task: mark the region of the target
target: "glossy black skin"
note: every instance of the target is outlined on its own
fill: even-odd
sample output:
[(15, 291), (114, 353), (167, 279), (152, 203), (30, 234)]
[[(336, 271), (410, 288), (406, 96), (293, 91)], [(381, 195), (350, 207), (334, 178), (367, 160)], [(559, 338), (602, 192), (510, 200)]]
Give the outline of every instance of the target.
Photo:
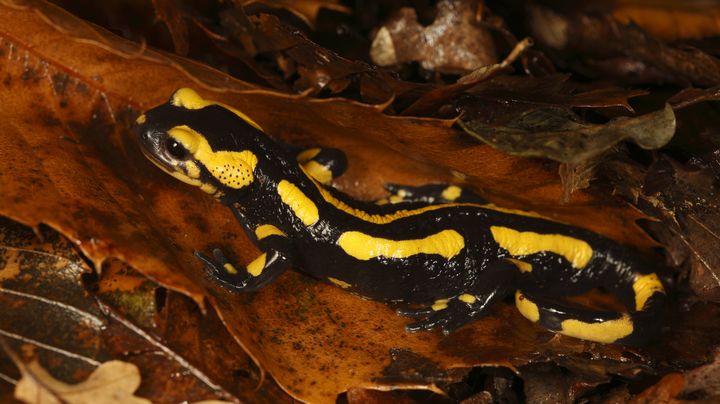
[[(350, 291), (375, 300), (422, 305), (420, 309), (399, 310), (400, 314), (422, 319), (408, 327), (409, 331), (438, 327), (450, 332), (484, 313), (489, 305), (519, 289), (541, 302), (549, 296), (566, 296), (584, 293), (593, 288), (602, 287), (614, 294), (629, 308), (634, 307), (633, 278), (637, 273), (650, 273), (636, 255), (613, 241), (586, 230), (543, 219), (506, 213), (474, 206), (453, 206), (382, 224), (370, 223), (339, 210), (322, 197), (315, 183), (298, 167), (295, 150), (271, 138), (218, 105), (193, 111), (165, 104), (146, 112), (146, 122), (138, 128), (144, 153), (162, 164), (165, 132), (176, 125), (186, 125), (204, 135), (214, 150), (251, 150), (258, 156), (258, 162), (251, 185), (239, 191), (224, 188), (203, 168), (202, 181), (214, 184), (225, 192), (221, 202), (230, 207), (250, 238), (267, 254), (269, 263), (260, 277), (252, 278), (240, 267), (237, 275), (227, 273), (221, 267), (227, 261), (221, 252), (215, 250), (213, 258), (199, 253), (211, 275), (228, 287), (241, 291), (255, 290), (271, 282), (291, 265), (324, 282), (330, 277), (352, 284)], [(379, 258), (362, 261), (346, 254), (335, 242), (343, 231), (358, 231), (377, 237), (397, 240), (422, 238), (446, 229), (454, 229), (465, 238), (465, 248), (451, 260), (435, 255), (421, 254), (402, 259)], [(543, 252), (519, 258), (533, 265), (533, 272), (523, 273), (503, 258), (511, 256), (494, 241), (489, 229), (492, 224), (523, 231), (565, 235), (586, 241), (594, 250), (591, 262), (579, 271), (558, 254)], [(381, 205), (359, 201), (330, 188), (334, 195), (348, 204), (372, 214), (382, 214), (425, 206), (431, 201), (443, 203), (439, 193), (445, 186), (405, 187), (414, 202)], [(320, 221), (307, 228), (280, 199), (277, 190), (278, 182), (284, 179), (292, 182), (318, 206)], [(555, 304), (553, 311), (541, 309), (541, 324), (555, 330), (560, 321), (571, 316), (586, 321), (617, 318), (619, 313), (579, 310)], [(436, 301), (465, 293), (480, 297), (474, 305), (452, 299), (445, 310), (434, 311), (428, 308)], [(288, 237), (274, 236), (258, 241), (253, 230), (263, 224), (272, 224), (286, 233)], [(485, 203), (482, 199), (465, 191), (457, 202)], [(643, 329), (637, 328), (632, 338), (645, 338)], [(340, 151), (329, 149), (321, 158)], [(392, 186), (394, 191), (404, 187)]]

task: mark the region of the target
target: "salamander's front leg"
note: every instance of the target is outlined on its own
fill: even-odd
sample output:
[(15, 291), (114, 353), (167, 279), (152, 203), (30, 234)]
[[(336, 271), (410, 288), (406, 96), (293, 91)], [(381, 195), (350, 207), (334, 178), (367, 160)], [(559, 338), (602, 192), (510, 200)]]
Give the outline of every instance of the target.
[(347, 168), (347, 159), (345, 155), (341, 150), (332, 148), (311, 148), (302, 152), (297, 155), (297, 160), (306, 172), (320, 183), (327, 184), (344, 173)]
[(419, 186), (410, 186), (394, 184), (385, 184), (386, 190), (390, 192), (389, 196), (378, 201), (378, 204), (409, 202), (421, 202), (429, 204), (449, 203), (453, 202), (458, 203), (471, 203), (484, 204), (488, 202), (473, 192), (455, 185), (443, 184), (431, 184)]
[(272, 247), (266, 248), (263, 253), (245, 267), (237, 267), (228, 261), (220, 249), (213, 249), (213, 258), (199, 252), (194, 253), (203, 263), (207, 269), (210, 276), (220, 281), (223, 285), (236, 291), (247, 292), (255, 291), (274, 281), (277, 277), (292, 266), (292, 258), (289, 247), (280, 242), (274, 243), (270, 242), (265, 244), (276, 244)]

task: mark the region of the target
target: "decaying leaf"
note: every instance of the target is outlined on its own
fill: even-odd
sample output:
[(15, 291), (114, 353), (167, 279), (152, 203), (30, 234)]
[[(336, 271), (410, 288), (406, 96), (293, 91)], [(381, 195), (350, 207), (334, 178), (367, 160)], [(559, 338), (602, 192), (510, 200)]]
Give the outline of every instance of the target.
[(635, 111), (630, 105), (630, 98), (646, 95), (648, 91), (633, 89), (625, 89), (614, 87), (603, 87), (590, 89), (583, 91), (579, 84), (569, 80), (569, 75), (561, 74), (539, 77), (517, 76), (501, 76), (480, 84), (467, 91), (468, 96), (455, 100), (455, 105), (473, 119), (482, 119), (486, 124), (504, 125), (525, 114), (539, 109), (552, 108), (570, 111), (574, 108), (594, 108), (594, 109), (619, 107), (631, 112)]
[[(81, 365), (67, 365), (67, 355), (43, 348), (37, 350), (41, 365), (64, 383), (75, 384), (112, 358), (134, 363), (144, 375), (137, 396), (175, 401), (219, 398), (239, 401), (279, 402), (292, 399), (282, 394), (280, 387), (297, 400), (334, 403), (344, 391), (348, 400), (388, 399), (388, 395), (373, 390), (396, 390), (389, 399), (408, 398), (399, 389), (426, 390), (413, 394), (447, 394), (452, 400), (518, 400), (524, 371), (527, 378), (527, 398), (552, 394), (554, 397), (599, 397), (589, 389), (608, 382), (620, 386), (607, 392), (608, 397), (627, 397), (633, 379), (658, 378), (659, 374), (698, 366), (708, 360), (720, 337), (716, 324), (705, 319), (718, 316), (718, 306), (707, 304), (690, 307), (685, 299), (673, 307), (668, 327), (656, 336), (657, 344), (645, 348), (600, 345), (555, 335), (523, 319), (510, 304), (498, 304), (486, 317), (446, 337), (437, 332), (407, 334), (403, 326), (409, 321), (395, 315), (394, 308), (349, 294), (291, 271), (257, 294), (235, 295), (207, 278), (192, 252), (221, 246), (241, 265), (258, 255), (229, 212), (200, 191), (182, 185), (157, 170), (140, 155), (134, 135), (126, 130), (139, 112), (166, 100), (177, 87), (193, 86), (205, 97), (235, 106), (254, 118), (270, 134), (298, 146), (337, 146), (349, 154), (349, 172), (334, 184), (357, 198), (383, 197), (383, 183), (455, 182), (476, 191), (499, 205), (529, 209), (578, 226), (587, 227), (632, 246), (653, 245), (634, 221), (644, 216), (601, 191), (577, 191), (567, 206), (558, 206), (563, 190), (557, 176), (558, 164), (514, 157), (473, 141), (453, 126), (453, 120), (387, 116), (398, 105), (408, 105), (431, 89), (443, 87), (410, 82), (338, 56), (274, 17), (259, 14), (246, 19), (241, 12), (191, 19), (218, 43), (235, 46), (228, 53), (265, 65), (264, 77), (289, 92), (291, 82), (304, 96), (273, 92), (241, 81), (202, 64), (139, 47), (41, 2), (0, 0), (0, 213), (33, 226), (46, 223), (69, 237), (86, 255), (98, 273), (81, 276), (90, 269), (82, 262), (63, 285), (48, 287), (37, 274), (54, 274), (53, 281), (64, 271), (36, 271), (36, 266), (9, 266), (2, 287), (2, 305), (13, 309), (0, 312), (0, 327), (25, 339), (8, 339), (13, 352), (22, 352), (28, 338), (61, 349)], [(620, 90), (602, 85), (577, 90), (557, 76), (523, 80), (469, 81), (473, 84), (432, 105), (455, 106), (470, 116), (461, 96), (508, 105), (509, 113), (496, 106), (488, 109), (502, 119), (476, 120), (510, 128), (519, 118), (556, 110), (565, 119), (576, 108), (629, 107), (628, 99), (639, 90)], [(87, 327), (67, 307), (45, 324), (66, 326), (68, 331), (40, 327), (23, 313), (40, 312), (15, 291), (52, 301), (71, 295), (73, 300), (65, 304), (92, 313), (104, 327)], [(610, 123), (634, 136), (655, 115), (655, 123), (672, 121), (667, 111)], [(311, 99), (308, 95), (345, 95), (380, 105), (366, 105), (348, 99)], [(601, 294), (585, 298), (606, 308), (618, 303)], [(389, 104), (401, 95), (411, 102)], [(209, 21), (221, 20), (225, 33)], [(547, 86), (533, 93), (538, 81)], [(224, 63), (212, 65), (226, 71)]]
[(286, 9), (304, 21), (309, 27), (314, 27), (316, 22), (317, 16), (321, 8), (343, 13), (350, 13), (350, 8), (342, 4), (337, 0), (234, 0), (234, 3), (244, 7), (250, 7), (254, 5), (264, 5), (269, 7)]
[[(529, 14), (531, 31), (538, 42), (547, 48), (555, 51), (557, 58), (561, 63), (576, 67), (584, 66), (584, 71), (591, 70), (598, 74), (631, 83), (675, 83), (680, 85), (693, 84), (699, 86), (715, 86), (720, 84), (720, 60), (698, 49), (669, 46), (648, 34), (636, 25), (626, 25), (607, 15), (576, 13), (565, 15), (546, 7), (531, 5)], [(569, 60), (565, 60), (562, 55), (567, 55)]]
[(483, 66), (459, 78), (456, 83), (438, 87), (422, 94), (407, 107), (403, 111), (402, 115), (431, 115), (443, 105), (449, 103), (465, 91), (470, 89), (487, 80), (509, 69), (512, 64), (531, 46), (532, 42), (527, 38), (516, 44), (513, 49), (501, 62)]
[(720, 35), (720, 8), (715, 1), (685, 1), (681, 2), (667, 1), (648, 2), (633, 0), (622, 0), (615, 2), (611, 12), (616, 19), (625, 24), (636, 24), (657, 38), (664, 40), (671, 40), (712, 37)]
[(419, 62), (424, 69), (434, 71), (463, 74), (497, 62), (494, 44), (487, 29), (480, 25), (481, 3), (473, 0), (442, 0), (437, 3), (437, 12), (433, 24), (425, 27), (419, 23), (415, 10), (408, 7), (402, 8), (376, 32), (370, 51), (370, 55), (374, 63), (380, 66), (389, 66), (411, 62)]
[(307, 94), (317, 94), (321, 92), (336, 94), (343, 92), (350, 86), (358, 87), (363, 100), (367, 102), (386, 102), (392, 99), (394, 93), (409, 91), (422, 85), (400, 81), (390, 73), (379, 70), (365, 63), (346, 59), (328, 49), (324, 48), (309, 40), (306, 35), (294, 28), (283, 23), (275, 16), (263, 14), (249, 18), (235, 12), (225, 14), (222, 23), (230, 39), (251, 56), (261, 55), (275, 58), (277, 66), (283, 73), (283, 79), (288, 80), (295, 91)]
[(681, 109), (701, 102), (710, 101), (715, 101), (720, 100), (720, 86), (717, 86), (705, 89), (692, 88), (692, 87), (684, 89), (667, 100), (675, 109)]
[(69, 404), (148, 404), (152, 401), (133, 395), (140, 384), (141, 378), (137, 367), (130, 363), (118, 361), (109, 361), (102, 364), (90, 374), (86, 380), (77, 384), (68, 384), (58, 380), (45, 370), (37, 361), (21, 365), (22, 378), (16, 386), (15, 397), (27, 403), (42, 404), (68, 403)]
[(489, 125), (479, 120), (472, 120), (472, 117), (464, 117), (459, 121), (462, 128), (470, 134), (486, 143), (509, 153), (530, 157), (546, 157), (563, 163), (576, 164), (590, 160), (604, 153), (619, 142), (628, 139), (645, 149), (656, 149), (665, 145), (672, 137), (675, 131), (675, 116), (671, 107), (667, 105), (663, 110), (631, 118), (617, 118), (605, 124), (589, 124), (580, 122), (564, 111), (546, 109), (528, 113), (504, 126)]
[(642, 189), (642, 194), (648, 204), (647, 208), (663, 220), (665, 226), (654, 228), (656, 236), (666, 245), (681, 248), (685, 253), (673, 252), (677, 256), (686, 256), (690, 265), (690, 284), (697, 295), (704, 299), (720, 302), (720, 252), (717, 247), (720, 243), (720, 198), (717, 187), (716, 177), (708, 170), (697, 169), (693, 170), (684, 167), (668, 158), (663, 158), (654, 163), (647, 172)]
[(153, 6), (157, 14), (157, 18), (163, 21), (168, 28), (177, 54), (186, 55), (189, 49), (188, 36), (188, 28), (187, 23), (184, 19), (181, 9), (179, 0), (152, 0)]
[[(274, 383), (267, 382), (258, 390), (260, 375), (214, 314), (203, 316), (191, 300), (174, 293), (166, 293), (155, 284), (116, 260), (108, 260), (104, 266), (105, 272), (97, 279), (88, 273), (89, 269), (72, 244), (57, 234), (44, 228), (37, 230), (43, 241), (30, 229), (3, 219), (0, 223), (0, 317), (0, 334), (10, 355), (21, 355), (32, 347), (32, 358), (22, 358), (22, 364), (38, 359), (41, 367), (66, 384), (75, 385), (88, 377), (101, 363), (116, 360), (131, 362), (140, 369), (144, 379), (136, 394), (157, 401), (181, 401), (187, 398), (258, 399), (280, 402), (288, 398)], [(19, 375), (2, 367), (0, 384), (19, 379)]]

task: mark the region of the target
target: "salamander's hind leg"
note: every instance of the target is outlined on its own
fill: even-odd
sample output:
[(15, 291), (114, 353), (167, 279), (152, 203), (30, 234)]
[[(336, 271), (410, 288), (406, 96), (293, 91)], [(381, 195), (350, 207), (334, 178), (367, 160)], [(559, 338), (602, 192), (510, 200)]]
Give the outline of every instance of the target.
[(347, 168), (347, 159), (345, 155), (341, 150), (332, 148), (312, 148), (300, 152), (296, 157), (297, 160), (307, 173), (320, 183), (327, 184), (344, 173)]
[(410, 202), (421, 202), (430, 204), (447, 203), (453, 202), (458, 203), (471, 203), (484, 204), (488, 202), (471, 191), (455, 185), (443, 184), (431, 184), (419, 186), (409, 186), (394, 184), (385, 184), (386, 189), (391, 195), (376, 202), (380, 204)]
[(403, 316), (423, 319), (405, 326), (406, 330), (411, 332), (427, 330), (435, 328), (442, 328), (443, 333), (447, 334), (461, 327), (482, 315), (495, 299), (493, 294), (480, 299), (469, 294), (449, 299), (445, 299), (439, 300), (429, 308), (413, 309), (398, 309), (397, 313)]
[(514, 280), (518, 273), (514, 265), (503, 260), (490, 264), (483, 272), (493, 283), (493, 287), (480, 293), (464, 293), (450, 298), (437, 300), (433, 305), (417, 309), (403, 308), (396, 311), (398, 315), (414, 318), (421, 318), (421, 320), (406, 326), (406, 330), (411, 332), (431, 329), (437, 327), (442, 328), (443, 333), (447, 334), (484, 315), (489, 307), (499, 300), (503, 299), (511, 291)]

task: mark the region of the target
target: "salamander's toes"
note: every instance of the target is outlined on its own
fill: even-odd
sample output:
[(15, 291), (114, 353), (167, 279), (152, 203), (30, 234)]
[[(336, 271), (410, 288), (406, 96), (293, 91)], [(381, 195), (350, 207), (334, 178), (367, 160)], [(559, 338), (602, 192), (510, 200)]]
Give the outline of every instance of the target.
[(396, 310), (396, 314), (404, 317), (415, 318), (422, 318), (426, 317), (430, 315), (434, 312), (431, 308), (427, 307), (421, 308), (400, 308)]

